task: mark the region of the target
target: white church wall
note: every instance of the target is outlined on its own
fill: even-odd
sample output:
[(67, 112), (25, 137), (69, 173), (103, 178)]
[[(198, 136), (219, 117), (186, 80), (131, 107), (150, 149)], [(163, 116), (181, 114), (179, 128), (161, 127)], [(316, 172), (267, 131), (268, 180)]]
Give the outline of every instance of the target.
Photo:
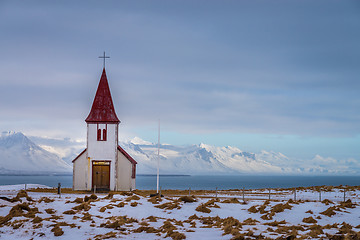
[(135, 188), (135, 179), (131, 179), (132, 171), (132, 165), (130, 161), (119, 151), (118, 152), (118, 173), (117, 190), (120, 191), (125, 191), (134, 190)]
[[(90, 157), (91, 162), (96, 161), (101, 161), (105, 160), (110, 161), (110, 190), (115, 190), (115, 172), (116, 170), (115, 165), (115, 161), (117, 153), (117, 149), (118, 137), (117, 138), (118, 130), (118, 124), (99, 124), (99, 128), (103, 129), (107, 128), (107, 137), (106, 141), (97, 141), (97, 134), (98, 124), (88, 124), (88, 137), (87, 135), (88, 141), (87, 140), (88, 148), (88, 157)], [(92, 177), (92, 168), (89, 174), (89, 180), (91, 183)]]
[[(88, 155), (91, 159), (92, 160), (115, 160), (116, 153), (117, 147), (117, 124), (107, 124), (107, 140), (105, 141), (98, 141), (97, 138), (97, 124), (88, 124)], [(106, 124), (99, 124), (99, 126), (104, 125)]]
[(77, 158), (76, 161), (73, 162), (73, 189), (76, 190), (84, 190), (88, 189), (87, 186), (87, 178), (89, 166), (88, 165), (86, 150), (82, 155)]

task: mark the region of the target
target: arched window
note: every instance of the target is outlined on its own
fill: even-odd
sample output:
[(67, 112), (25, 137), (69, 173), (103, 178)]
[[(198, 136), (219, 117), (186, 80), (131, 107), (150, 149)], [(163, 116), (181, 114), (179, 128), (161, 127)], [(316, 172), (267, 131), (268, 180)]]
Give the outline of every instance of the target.
[(101, 141), (101, 129), (97, 129), (97, 141)]
[(107, 141), (107, 124), (97, 124), (97, 141)]
[(103, 129), (103, 136), (102, 140), (105, 141), (107, 140), (107, 130), (105, 129)]

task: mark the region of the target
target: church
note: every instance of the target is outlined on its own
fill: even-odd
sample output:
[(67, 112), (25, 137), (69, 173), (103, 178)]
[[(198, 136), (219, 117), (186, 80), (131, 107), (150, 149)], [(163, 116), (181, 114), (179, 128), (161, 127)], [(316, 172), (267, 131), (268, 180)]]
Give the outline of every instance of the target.
[(104, 66), (100, 80), (90, 112), (85, 121), (87, 124), (87, 147), (73, 161), (73, 190), (80, 190), (125, 191), (135, 190), (136, 168), (137, 162), (122, 148), (118, 144), (118, 139), (119, 125), (120, 121), (116, 115)]

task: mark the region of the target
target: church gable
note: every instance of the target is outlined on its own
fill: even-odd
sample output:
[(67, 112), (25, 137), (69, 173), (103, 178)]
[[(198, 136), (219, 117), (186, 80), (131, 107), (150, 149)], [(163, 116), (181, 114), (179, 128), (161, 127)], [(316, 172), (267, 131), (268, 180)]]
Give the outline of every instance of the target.
[(120, 153), (121, 152), (133, 165), (137, 164), (137, 163), (125, 150), (118, 145), (118, 149)]
[(73, 163), (78, 159), (81, 158), (83, 154), (85, 154), (87, 149), (84, 149), (76, 158), (72, 160), (72, 164)]

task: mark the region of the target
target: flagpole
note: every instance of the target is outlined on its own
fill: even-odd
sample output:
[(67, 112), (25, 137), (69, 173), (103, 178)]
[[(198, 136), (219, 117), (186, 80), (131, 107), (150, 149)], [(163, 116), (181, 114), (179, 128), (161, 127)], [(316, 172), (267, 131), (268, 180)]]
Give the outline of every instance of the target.
[(159, 155), (160, 149), (160, 120), (159, 118), (158, 125), (158, 149), (157, 164), (157, 194), (159, 194), (159, 167), (160, 153)]

